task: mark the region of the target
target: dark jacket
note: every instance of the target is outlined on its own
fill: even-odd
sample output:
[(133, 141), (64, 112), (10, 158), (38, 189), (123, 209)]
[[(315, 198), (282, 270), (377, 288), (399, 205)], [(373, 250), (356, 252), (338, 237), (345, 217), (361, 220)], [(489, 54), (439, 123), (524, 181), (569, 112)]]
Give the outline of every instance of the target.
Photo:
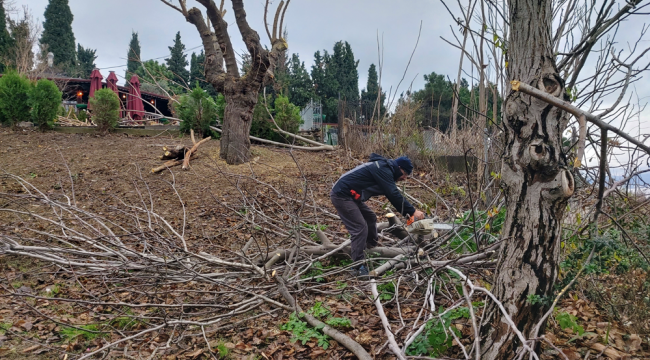
[(351, 190), (355, 191), (361, 195), (360, 201), (366, 201), (373, 196), (385, 195), (394, 207), (405, 216), (410, 216), (415, 212), (415, 208), (401, 195), (396, 185), (396, 180), (402, 176), (402, 172), (394, 160), (388, 159), (373, 153), (370, 157), (370, 162), (360, 165), (349, 171), (341, 176), (332, 189), (332, 193), (340, 197), (352, 197)]

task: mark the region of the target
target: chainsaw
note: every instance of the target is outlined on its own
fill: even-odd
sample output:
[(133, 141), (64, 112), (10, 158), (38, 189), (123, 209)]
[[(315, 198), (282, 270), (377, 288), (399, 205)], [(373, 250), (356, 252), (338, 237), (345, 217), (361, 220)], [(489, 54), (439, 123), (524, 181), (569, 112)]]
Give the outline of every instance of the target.
[(439, 223), (434, 222), (434, 219), (427, 218), (420, 220), (415, 220), (414, 216), (411, 216), (407, 221), (406, 226), (406, 230), (410, 233), (416, 235), (428, 235), (434, 233), (434, 237), (437, 237), (437, 231), (446, 231), (453, 230), (454, 226), (449, 224)]

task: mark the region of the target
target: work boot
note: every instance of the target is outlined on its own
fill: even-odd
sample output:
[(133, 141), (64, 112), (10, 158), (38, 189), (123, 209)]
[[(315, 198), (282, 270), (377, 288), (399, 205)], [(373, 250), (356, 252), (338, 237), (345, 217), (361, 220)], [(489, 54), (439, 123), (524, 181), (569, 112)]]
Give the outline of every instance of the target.
[(361, 265), (360, 267), (351, 269), (350, 272), (353, 277), (355, 277), (360, 280), (368, 280), (369, 278), (369, 273), (368, 269), (365, 265)]
[(361, 280), (368, 280), (369, 278), (369, 273), (368, 269), (365, 265), (361, 265), (358, 270), (357, 278)]

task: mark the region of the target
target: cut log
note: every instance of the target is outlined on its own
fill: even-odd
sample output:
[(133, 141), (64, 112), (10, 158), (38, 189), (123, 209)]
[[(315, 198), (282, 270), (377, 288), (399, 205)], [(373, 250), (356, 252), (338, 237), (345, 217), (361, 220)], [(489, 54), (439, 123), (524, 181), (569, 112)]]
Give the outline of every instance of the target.
[(165, 162), (163, 165), (156, 167), (151, 170), (153, 174), (154, 173), (157, 173), (162, 171), (166, 169), (174, 166), (181, 165), (183, 162), (183, 160), (172, 160)]
[(160, 160), (183, 160), (185, 156), (185, 155), (190, 149), (181, 145), (172, 148), (167, 146), (163, 147), (163, 148), (164, 153)]
[(182, 169), (186, 170), (189, 168), (189, 164), (191, 156), (195, 153), (200, 145), (210, 140), (212, 138), (208, 137), (198, 142), (198, 143), (193, 144), (195, 145), (190, 149), (190, 151), (185, 154), (185, 157), (183, 163)]
[(408, 232), (405, 229), (399, 218), (393, 213), (385, 214), (388, 221), (388, 227), (393, 229), (387, 231), (392, 235), (398, 238), (398, 239), (402, 239), (409, 236)]

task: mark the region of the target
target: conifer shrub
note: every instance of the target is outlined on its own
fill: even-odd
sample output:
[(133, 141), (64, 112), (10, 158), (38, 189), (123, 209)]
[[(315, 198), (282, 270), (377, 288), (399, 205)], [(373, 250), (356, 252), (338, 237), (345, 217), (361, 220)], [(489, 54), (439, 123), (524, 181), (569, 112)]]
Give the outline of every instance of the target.
[(93, 110), (92, 115), (92, 120), (97, 126), (99, 131), (104, 134), (118, 125), (119, 119), (120, 100), (116, 94), (110, 89), (103, 89), (95, 91), (93, 98), (88, 99)]
[[(270, 95), (267, 95), (267, 103), (265, 104), (263, 96), (261, 94), (254, 109), (250, 135), (278, 142), (292, 142), (294, 138), (281, 134), (276, 131), (276, 127), (268, 112), (270, 111), (277, 124), (282, 130), (296, 134), (303, 121), (300, 115), (300, 108), (289, 101), (288, 97), (281, 95), (277, 96), (273, 102)], [(266, 106), (269, 107), (268, 111)]]
[(14, 126), (20, 122), (30, 121), (30, 111), (29, 96), (32, 85), (28, 79), (14, 71), (11, 71), (4, 74), (0, 79), (0, 118), (5, 125)]
[(198, 86), (197, 86), (189, 93), (181, 96), (179, 103), (174, 105), (174, 110), (178, 118), (182, 120), (180, 127), (181, 132), (188, 133), (193, 129), (200, 137), (212, 136), (213, 132), (210, 128), (210, 126), (216, 125), (218, 115), (220, 111), (218, 104), (210, 96), (207, 92)]
[(52, 129), (62, 100), (62, 94), (54, 82), (46, 79), (40, 79), (31, 90), (29, 99), (29, 103), (31, 106), (31, 116), (33, 123), (42, 130)]

